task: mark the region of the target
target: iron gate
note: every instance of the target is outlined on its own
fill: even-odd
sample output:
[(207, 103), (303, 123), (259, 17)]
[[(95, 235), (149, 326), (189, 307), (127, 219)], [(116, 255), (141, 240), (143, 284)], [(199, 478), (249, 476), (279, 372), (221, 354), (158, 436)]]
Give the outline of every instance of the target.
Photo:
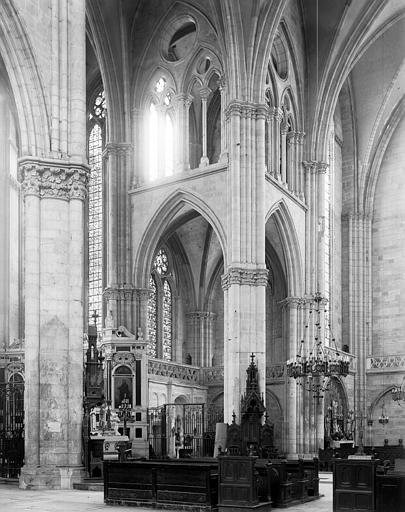
[(223, 422), (223, 409), (216, 406), (203, 404), (166, 404), (162, 406), (148, 409), (148, 437), (150, 457), (183, 457), (187, 456), (200, 457), (213, 457), (216, 422)]
[(2, 383), (0, 386), (0, 477), (7, 478), (17, 478), (24, 461), (24, 383)]

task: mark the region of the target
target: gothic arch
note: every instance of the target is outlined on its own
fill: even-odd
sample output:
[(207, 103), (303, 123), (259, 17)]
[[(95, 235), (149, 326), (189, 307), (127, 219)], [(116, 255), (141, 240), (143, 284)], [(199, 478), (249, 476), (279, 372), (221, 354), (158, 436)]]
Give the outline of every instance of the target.
[(126, 125), (128, 121), (126, 112), (129, 112), (129, 108), (125, 108), (124, 89), (125, 86), (119, 78), (119, 64), (114, 57), (118, 50), (118, 54), (122, 55), (122, 51), (112, 47), (107, 27), (105, 26), (100, 6), (98, 2), (86, 2), (87, 35), (93, 47), (97, 60), (99, 66), (107, 104), (109, 121), (106, 126), (107, 131), (106, 136), (106, 140), (113, 141), (127, 140), (126, 134)]
[(169, 225), (171, 220), (174, 216), (185, 204), (190, 206), (196, 210), (206, 221), (210, 223), (219, 240), (224, 258), (224, 263), (226, 256), (226, 240), (225, 231), (220, 220), (212, 210), (200, 197), (193, 193), (181, 190), (177, 190), (167, 197), (166, 199), (156, 211), (144, 232), (135, 258), (134, 271), (134, 281), (140, 286), (147, 287), (147, 282), (151, 261), (158, 242)]
[(273, 217), (280, 236), (284, 253), (286, 269), (286, 274), (288, 293), (289, 296), (301, 296), (303, 292), (303, 276), (301, 251), (296, 230), (294, 224), (293, 220), (289, 211), (283, 200), (281, 200), (272, 206), (268, 212), (266, 218), (266, 224), (271, 217)]
[(177, 85), (175, 79), (173, 75), (165, 66), (160, 65), (154, 69), (144, 81), (143, 84), (143, 93), (139, 96), (139, 100), (137, 101), (139, 108), (148, 108), (151, 100), (153, 99), (155, 102), (160, 103), (160, 95), (155, 92), (151, 91), (154, 81), (158, 80), (162, 76), (166, 78), (165, 92), (173, 92), (176, 94), (178, 91)]
[(381, 164), (385, 154), (385, 152), (397, 127), (404, 115), (405, 111), (405, 98), (403, 98), (396, 106), (390, 117), (384, 125), (384, 126), (381, 130), (377, 131), (382, 134), (377, 143), (374, 151), (370, 159), (371, 161), (369, 168), (369, 171), (362, 182), (362, 187), (360, 191), (364, 200), (364, 210), (367, 215), (372, 215), (376, 187), (381, 168)]
[(312, 122), (312, 127), (309, 131), (308, 140), (311, 159), (326, 160), (328, 141), (328, 127), (332, 119), (339, 94), (346, 79), (357, 62), (365, 52), (373, 43), (378, 38), (393, 25), (405, 16), (405, 9), (402, 9), (382, 24), (370, 35), (368, 30), (372, 21), (378, 25), (378, 16), (385, 6), (385, 2), (374, 0), (362, 17), (361, 22), (342, 45), (341, 51), (334, 53), (338, 57), (333, 61), (333, 55), (329, 56), (325, 72), (320, 85), (320, 90), (314, 110)]
[(34, 53), (24, 28), (21, 23), (16, 9), (10, 0), (0, 1), (0, 54), (4, 62), (10, 83), (16, 106), (21, 146), (21, 155), (48, 155), (50, 149), (49, 144), (50, 137), (49, 132), (49, 122), (43, 86), (35, 60)]

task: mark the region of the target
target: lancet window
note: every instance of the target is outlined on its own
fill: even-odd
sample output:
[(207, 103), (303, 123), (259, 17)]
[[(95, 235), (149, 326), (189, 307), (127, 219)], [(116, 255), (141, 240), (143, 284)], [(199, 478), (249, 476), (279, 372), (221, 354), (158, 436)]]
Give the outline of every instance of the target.
[(171, 176), (174, 172), (174, 153), (173, 149), (174, 141), (174, 132), (173, 119), (174, 113), (172, 104), (173, 92), (168, 85), (166, 80), (162, 75), (154, 82), (152, 93), (152, 98), (149, 105), (147, 137), (148, 156), (147, 161), (147, 176), (149, 181), (153, 181), (160, 178)]
[(88, 312), (89, 318), (95, 318), (98, 329), (101, 329), (102, 307), (103, 271), (103, 180), (102, 154), (104, 142), (104, 130), (106, 114), (106, 106), (104, 92), (101, 89), (94, 99), (89, 116), (88, 159), (90, 168), (89, 191), (88, 208), (89, 206), (88, 225), (89, 254), (88, 257)]
[(153, 262), (151, 274), (149, 280), (149, 286), (150, 292), (148, 302), (148, 336), (149, 342), (148, 353), (150, 357), (157, 358), (169, 361), (173, 359), (173, 291), (173, 275), (171, 269), (171, 263), (168, 255), (163, 247), (156, 254)]

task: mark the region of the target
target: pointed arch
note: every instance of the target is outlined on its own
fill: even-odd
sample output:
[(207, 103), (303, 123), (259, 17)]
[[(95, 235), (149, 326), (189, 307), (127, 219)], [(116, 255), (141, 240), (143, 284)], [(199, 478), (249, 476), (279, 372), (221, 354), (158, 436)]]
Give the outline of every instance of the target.
[(33, 50), (13, 3), (7, 0), (0, 3), (0, 54), (3, 60), (10, 83), (15, 102), (17, 113), (21, 146), (21, 155), (49, 155), (50, 127), (43, 84), (36, 64)]
[[(312, 126), (309, 132), (310, 137), (308, 141), (311, 159), (324, 160), (327, 153), (328, 141), (328, 127), (333, 117), (339, 94), (345, 81), (355, 65), (370, 46), (392, 26), (405, 16), (405, 9), (400, 9), (389, 19), (378, 26), (378, 18), (386, 3), (380, 0), (373, 0), (362, 14), (361, 21), (344, 41), (340, 41), (340, 50), (328, 56), (328, 60), (325, 67), (326, 71), (323, 76), (317, 101), (311, 122)], [(345, 22), (350, 11), (350, 4), (347, 4), (341, 23)], [(376, 30), (370, 34), (369, 29), (372, 20), (377, 26)]]
[(362, 193), (363, 191), (364, 203), (364, 210), (366, 214), (372, 215), (376, 186), (381, 168), (381, 164), (385, 154), (386, 150), (397, 127), (404, 115), (405, 111), (405, 98), (402, 98), (395, 108), (391, 115), (380, 132), (382, 135), (377, 143), (371, 158), (371, 164), (368, 172), (365, 178)]
[(301, 296), (303, 292), (303, 265), (300, 245), (298, 239), (298, 237), (294, 223), (288, 208), (284, 201), (282, 200), (272, 206), (266, 216), (266, 224), (272, 216), (278, 230), (284, 253), (288, 294), (290, 296)]
[(134, 269), (134, 281), (138, 286), (147, 287), (146, 279), (148, 279), (151, 261), (158, 242), (169, 225), (172, 219), (179, 210), (185, 205), (189, 205), (199, 213), (205, 220), (211, 224), (219, 240), (225, 262), (226, 256), (226, 237), (224, 228), (220, 220), (211, 208), (197, 195), (188, 191), (181, 190), (177, 190), (170, 194), (157, 210), (145, 230), (140, 242), (138, 250), (135, 258)]

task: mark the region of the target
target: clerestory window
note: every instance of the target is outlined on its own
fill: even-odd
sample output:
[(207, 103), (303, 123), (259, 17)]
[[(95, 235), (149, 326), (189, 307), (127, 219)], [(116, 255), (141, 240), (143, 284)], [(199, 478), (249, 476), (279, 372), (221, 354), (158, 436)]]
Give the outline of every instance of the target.
[(154, 98), (149, 105), (147, 138), (148, 150), (148, 155), (147, 164), (149, 181), (154, 181), (157, 179), (173, 175), (174, 171), (174, 154), (173, 150), (174, 136), (172, 99), (173, 95), (172, 91), (168, 88), (167, 83), (164, 77), (160, 77), (154, 84), (152, 93)]

